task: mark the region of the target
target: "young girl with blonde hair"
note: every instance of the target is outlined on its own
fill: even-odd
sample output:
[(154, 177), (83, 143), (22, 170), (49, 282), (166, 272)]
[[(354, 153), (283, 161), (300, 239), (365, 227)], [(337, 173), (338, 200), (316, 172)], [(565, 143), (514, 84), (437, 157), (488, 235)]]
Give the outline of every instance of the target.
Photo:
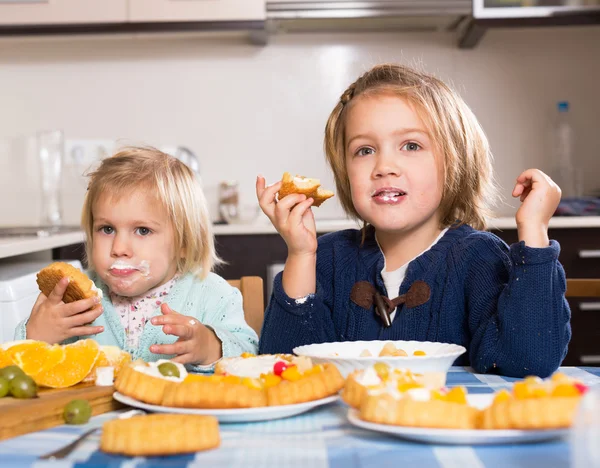
[(102, 162), (98, 169), (91, 174), (82, 214), (82, 225), (86, 235), (86, 253), (90, 270), (88, 274), (103, 294), (99, 305), (90, 298), (64, 305), (62, 298), (69, 281), (64, 277), (47, 298), (41, 293), (28, 320), (17, 328), (16, 339), (30, 338), (55, 343), (91, 337), (101, 344), (117, 346), (146, 361), (168, 359), (203, 370), (210, 370), (212, 364), (222, 357), (236, 356), (244, 352), (257, 352), (257, 334), (245, 323), (240, 292), (211, 271), (218, 259), (215, 250), (212, 230), (205, 199), (197, 176), (181, 161), (155, 149), (133, 147), (124, 149)]
[(338, 197), (347, 215), (364, 223), (363, 230), (346, 230), (317, 237), (310, 199), (298, 194), (276, 200), (280, 182), (266, 188), (263, 177), (257, 179), (257, 193), (261, 207), (289, 246), (284, 272), (276, 277), (261, 336), (260, 352), (283, 353), (307, 343), (364, 340), (412, 340), (457, 343), (468, 349), (457, 364), (470, 364), (477, 372), (495, 372), (511, 376), (550, 375), (564, 359), (570, 337), (570, 311), (564, 296), (566, 284), (564, 271), (558, 260), (559, 244), (548, 239), (548, 223), (560, 200), (560, 189), (548, 176), (533, 168), (518, 175), (512, 195), (522, 200), (516, 215), (519, 243), (509, 246), (485, 229), (485, 219), (495, 198), (489, 145), (479, 123), (464, 101), (441, 80), (402, 65), (383, 64), (365, 73), (344, 92), (328, 120), (324, 138), (327, 160), (334, 173)]

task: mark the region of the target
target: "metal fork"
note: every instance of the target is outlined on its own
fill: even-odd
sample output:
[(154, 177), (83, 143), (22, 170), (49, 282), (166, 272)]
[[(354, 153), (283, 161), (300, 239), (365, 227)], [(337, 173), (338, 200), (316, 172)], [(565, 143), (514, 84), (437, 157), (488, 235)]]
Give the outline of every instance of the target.
[[(55, 451), (43, 455), (38, 458), (41, 460), (53, 460), (64, 459), (69, 455), (87, 438), (95, 432), (101, 429), (101, 427), (95, 427), (81, 434), (77, 439)], [(133, 416), (146, 414), (145, 412), (140, 410), (131, 410), (119, 415), (117, 419), (126, 419)]]

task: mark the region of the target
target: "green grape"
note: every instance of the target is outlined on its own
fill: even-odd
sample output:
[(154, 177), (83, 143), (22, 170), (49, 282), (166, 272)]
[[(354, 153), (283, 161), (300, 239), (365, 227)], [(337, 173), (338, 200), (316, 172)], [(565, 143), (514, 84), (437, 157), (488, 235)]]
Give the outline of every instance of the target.
[(34, 380), (30, 377), (26, 375), (16, 375), (10, 382), (10, 393), (13, 397), (21, 399), (26, 399), (35, 398), (37, 395), (38, 389), (37, 385)]
[(2, 377), (0, 377), (0, 398), (2, 398), (9, 394), (9, 386), (10, 385), (8, 380)]
[(11, 365), (0, 369), (0, 377), (1, 377), (9, 381), (13, 379), (17, 376), (25, 376), (25, 374), (21, 368), (15, 365)]
[(67, 424), (84, 424), (88, 422), (92, 414), (92, 409), (88, 401), (81, 399), (76, 399), (71, 401), (66, 405), (64, 409), (63, 414), (64, 419)]
[(164, 376), (169, 377), (175, 377), (179, 378), (180, 377), (180, 373), (178, 368), (174, 363), (170, 362), (163, 362), (165, 363), (161, 363), (158, 367), (159, 372)]

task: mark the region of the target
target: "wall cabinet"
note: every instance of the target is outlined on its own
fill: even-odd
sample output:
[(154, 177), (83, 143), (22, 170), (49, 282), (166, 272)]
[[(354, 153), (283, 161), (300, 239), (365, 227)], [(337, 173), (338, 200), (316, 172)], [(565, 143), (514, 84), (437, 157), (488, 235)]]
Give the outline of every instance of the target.
[(206, 21), (264, 21), (266, 17), (266, 7), (265, 0), (11, 0), (7, 3), (0, 0), (0, 26), (32, 26), (92, 24), (141, 23), (197, 22)]
[(63, 24), (118, 23), (127, 21), (127, 0), (13, 0), (9, 3), (0, 2), (0, 25), (35, 25)]

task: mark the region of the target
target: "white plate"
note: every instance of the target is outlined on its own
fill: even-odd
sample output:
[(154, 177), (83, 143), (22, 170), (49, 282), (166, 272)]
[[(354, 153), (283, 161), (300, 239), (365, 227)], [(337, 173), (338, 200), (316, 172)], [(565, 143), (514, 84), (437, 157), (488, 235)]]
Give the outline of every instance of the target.
[(122, 403), (137, 408), (143, 409), (151, 412), (189, 414), (208, 415), (215, 416), (221, 423), (236, 423), (262, 421), (278, 419), (297, 415), (308, 411), (314, 408), (336, 401), (340, 396), (335, 395), (318, 400), (298, 404), (252, 408), (220, 409), (204, 409), (169, 407), (148, 404), (116, 392), (114, 392), (113, 398)]
[[(565, 437), (569, 434), (569, 429), (529, 430), (471, 430), (424, 428), (397, 426), (367, 422), (359, 418), (359, 412), (354, 409), (349, 409), (347, 416), (351, 424), (361, 428), (387, 434), (405, 439), (424, 443), (435, 444), (470, 445), (486, 445), (511, 444), (539, 442)], [(476, 395), (468, 395), (468, 403), (481, 409), (490, 404), (494, 394), (478, 394)]]
[[(300, 356), (308, 356), (316, 363), (332, 362), (346, 378), (353, 370), (368, 368), (377, 362), (384, 362), (393, 368), (409, 369), (414, 372), (420, 373), (429, 372), (439, 372), (445, 374), (456, 359), (466, 351), (464, 347), (454, 344), (434, 342), (404, 341), (375, 341), (335, 342), (306, 345), (294, 348), (293, 353)], [(405, 350), (409, 356), (403, 357), (378, 357), (379, 353), (386, 343), (393, 343), (397, 348)], [(426, 356), (415, 356), (411, 355), (417, 350), (425, 351)], [(364, 350), (368, 350), (373, 356), (363, 357), (359, 356)]]

